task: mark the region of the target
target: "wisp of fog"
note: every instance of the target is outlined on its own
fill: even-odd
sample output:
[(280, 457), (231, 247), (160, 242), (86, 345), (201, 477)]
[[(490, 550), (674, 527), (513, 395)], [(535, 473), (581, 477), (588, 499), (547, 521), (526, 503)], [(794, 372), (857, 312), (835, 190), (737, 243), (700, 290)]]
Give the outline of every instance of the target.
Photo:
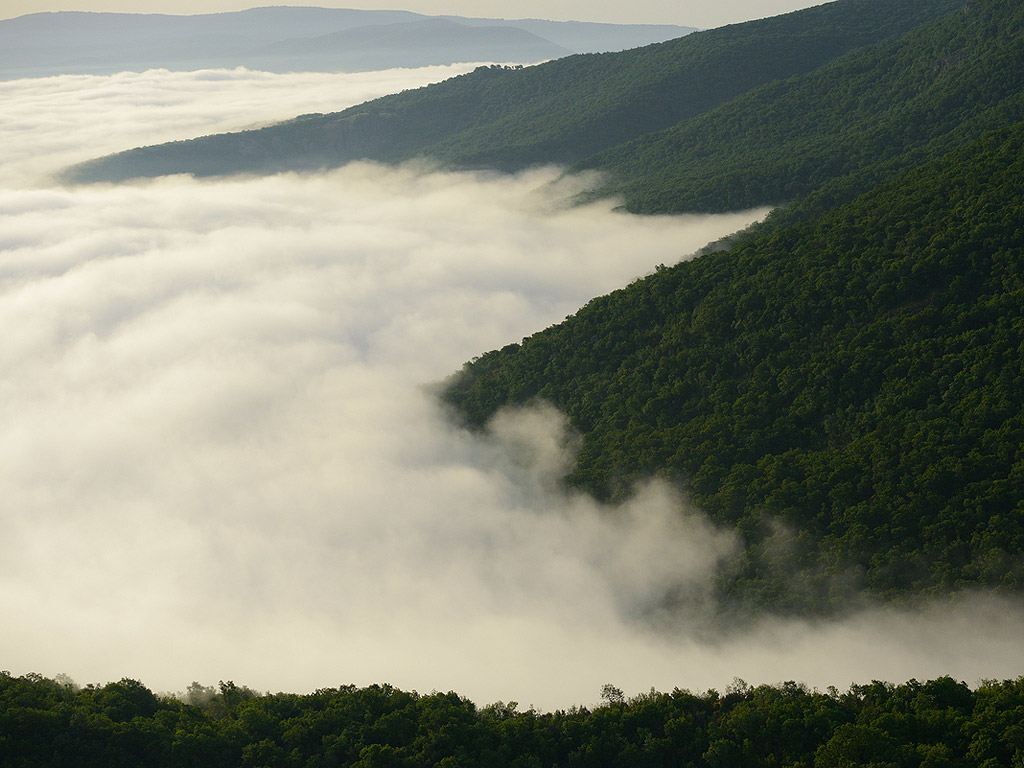
[(830, 624), (758, 620), (716, 643), (680, 628), (656, 633), (643, 620), (669, 590), (684, 590), (699, 611), (716, 567), (738, 546), (668, 486), (651, 482), (614, 511), (559, 488), (558, 477), (572, 459), (573, 441), (561, 415), (544, 406), (500, 414), (486, 435), (469, 434), (447, 420), (429, 388), (467, 360), (557, 322), (586, 302), (749, 224), (764, 210), (724, 216), (639, 218), (616, 212), (610, 202), (572, 208), (561, 204), (586, 184), (544, 168), (511, 176), (439, 172), (358, 163), (327, 173), (204, 181), (175, 177), (133, 184), (63, 188), (45, 179), (67, 164), (131, 146), (244, 127), (311, 111), (325, 111), (457, 73), (455, 67), (352, 75), (271, 75), (242, 70), (48, 78), (1, 83), (0, 294), (0, 409), (5, 427), (0, 435), (0, 665), (14, 672), (66, 673), (85, 683), (133, 677), (158, 690), (182, 690), (191, 681), (233, 680), (257, 689), (299, 691), (348, 683), (388, 682), (410, 690), (455, 689), (480, 703), (511, 699), (545, 708), (594, 703), (606, 681), (628, 690), (722, 687), (737, 676), (756, 683), (796, 679), (818, 686), (952, 674), (968, 681), (1020, 674), (1024, 615), (990, 599), (908, 613), (878, 608)]

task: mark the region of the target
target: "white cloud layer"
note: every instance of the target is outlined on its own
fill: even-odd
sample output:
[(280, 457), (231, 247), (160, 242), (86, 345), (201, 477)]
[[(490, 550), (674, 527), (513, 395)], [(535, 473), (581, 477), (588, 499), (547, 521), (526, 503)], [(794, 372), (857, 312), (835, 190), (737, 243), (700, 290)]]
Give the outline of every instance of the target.
[[(607, 204), (567, 210), (556, 202), (574, 190), (549, 169), (509, 177), (429, 173), (356, 164), (328, 174), (198, 182), (178, 177), (143, 184), (66, 189), (38, 184), (40, 173), (94, 153), (229, 125), (256, 91), (287, 93), (289, 113), (322, 110), (324, 81), (248, 73), (184, 75), (156, 72), (141, 75), (16, 81), (0, 121), (4, 142), (0, 196), (0, 419), (0, 613), (0, 665), (14, 672), (68, 673), (82, 683), (134, 677), (159, 690), (182, 690), (191, 681), (233, 680), (256, 688), (298, 691), (345, 683), (390, 682), (403, 688), (459, 690), (480, 703), (511, 699), (545, 708), (593, 702), (606, 681), (628, 690), (722, 687), (737, 675), (751, 682), (797, 679), (816, 685), (953, 674), (967, 680), (1020, 674), (1022, 611), (986, 600), (913, 614), (876, 610), (836, 624), (762, 623), (713, 646), (684, 634), (654, 635), (639, 618), (670, 588), (684, 588), (699, 598), (716, 563), (737, 545), (664, 486), (651, 484), (619, 511), (557, 491), (554, 482), (568, 447), (560, 415), (543, 410), (503, 415), (487, 437), (470, 436), (447, 423), (425, 388), (476, 355), (556, 322), (582, 304), (763, 215), (642, 219), (613, 213)], [(330, 76), (330, 90), (342, 106), (365, 97), (365, 76)], [(378, 73), (371, 83), (402, 87), (432, 73)]]
[(247, 129), (308, 113), (337, 111), (402, 89), (418, 87), (473, 70), (474, 64), (453, 65), (348, 74), (306, 73), (274, 74), (244, 69), (225, 70), (124, 72), (111, 76), (83, 75), (0, 81), (0, 102), (5, 106), (0, 119), (0, 146), (4, 147), (2, 163), (7, 184), (35, 181), (73, 163), (132, 147), (190, 138), (206, 134)]

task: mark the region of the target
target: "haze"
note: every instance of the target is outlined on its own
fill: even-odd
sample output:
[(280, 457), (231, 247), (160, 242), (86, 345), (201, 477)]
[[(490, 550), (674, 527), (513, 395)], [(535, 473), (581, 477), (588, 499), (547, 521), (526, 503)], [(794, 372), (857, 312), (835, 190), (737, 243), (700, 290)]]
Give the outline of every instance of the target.
[(643, 0), (628, 3), (596, 4), (579, 0), (516, 0), (410, 0), (401, 3), (383, 2), (293, 2), (258, 3), (251, 0), (73, 0), (49, 0), (41, 4), (32, 0), (6, 0), (0, 7), (0, 18), (9, 18), (30, 13), (65, 10), (141, 13), (194, 14), (242, 10), (263, 5), (315, 5), (326, 7), (390, 10), (399, 9), (433, 15), (442, 14), (495, 18), (534, 18), (619, 23), (675, 24), (707, 28), (774, 15), (820, 4), (819, 0), (693, 0), (681, 3), (668, 0)]
[[(558, 491), (557, 476), (572, 458), (572, 439), (558, 414), (545, 408), (502, 415), (487, 436), (473, 436), (451, 425), (430, 390), (469, 358), (556, 322), (588, 301), (765, 215), (764, 210), (717, 217), (637, 218), (613, 212), (611, 203), (569, 209), (561, 202), (588, 180), (559, 181), (559, 169), (540, 169), (510, 177), (355, 164), (331, 173), (197, 182), (184, 176), (131, 185), (64, 189), (47, 182), (47, 175), (68, 163), (136, 144), (242, 127), (303, 112), (331, 109), (458, 72), (440, 68), (361, 75), (273, 75), (236, 71), (49, 78), (1, 83), (0, 318), (2, 322), (0, 400), (0, 610), (7, 619), (0, 640), (0, 663), (15, 674), (65, 672), (83, 684), (132, 677), (165, 692), (228, 679), (262, 690), (304, 691), (347, 683), (389, 682), (404, 689), (458, 691), (481, 704), (501, 699), (547, 708), (593, 703), (607, 681), (627, 690), (724, 687), (737, 675), (752, 683), (797, 679), (815, 686), (949, 674), (968, 681), (1016, 675), (1024, 658), (1020, 609), (982, 598), (910, 612), (868, 608), (839, 623), (815, 624), (754, 618), (715, 644), (696, 632), (711, 605), (710, 575), (738, 544), (666, 485), (646, 485), (621, 509)], [(669, 590), (691, 595), (679, 614), (657, 615)]]

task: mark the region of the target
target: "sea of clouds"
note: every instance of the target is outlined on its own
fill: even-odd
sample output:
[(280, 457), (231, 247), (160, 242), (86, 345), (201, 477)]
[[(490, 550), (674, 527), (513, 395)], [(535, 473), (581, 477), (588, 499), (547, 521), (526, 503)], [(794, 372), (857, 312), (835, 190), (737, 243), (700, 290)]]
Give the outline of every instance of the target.
[(68, 164), (131, 146), (248, 127), (306, 112), (329, 111), (466, 70), (439, 67), (353, 75), (272, 75), (244, 70), (64, 77), (0, 82), (0, 367), (0, 615), (0, 668), (102, 682), (129, 675), (160, 691), (229, 679), (258, 689), (300, 691), (348, 683), (388, 682), (411, 690), (454, 689), (481, 703), (510, 699), (544, 708), (593, 703), (607, 681), (627, 690), (724, 687), (736, 676), (753, 683), (796, 679), (817, 686), (951, 674), (967, 681), (1019, 675), (1024, 666), (1024, 613), (1012, 606), (981, 598), (909, 613), (879, 607), (831, 624), (758, 619), (717, 643), (682, 629), (654, 632), (644, 619), (669, 591), (690, 593), (695, 624), (714, 568), (738, 546), (666, 485), (650, 484), (614, 511), (557, 488), (573, 447), (560, 414), (544, 408), (501, 414), (487, 435), (472, 435), (449, 423), (430, 390), (469, 358), (557, 322), (587, 301), (763, 217), (764, 210), (712, 217), (633, 218), (604, 203), (574, 209), (562, 204), (588, 181), (560, 179), (556, 168), (510, 176), (442, 173), (358, 163), (329, 173), (202, 181), (179, 177), (115, 186), (60, 187), (48, 178)]

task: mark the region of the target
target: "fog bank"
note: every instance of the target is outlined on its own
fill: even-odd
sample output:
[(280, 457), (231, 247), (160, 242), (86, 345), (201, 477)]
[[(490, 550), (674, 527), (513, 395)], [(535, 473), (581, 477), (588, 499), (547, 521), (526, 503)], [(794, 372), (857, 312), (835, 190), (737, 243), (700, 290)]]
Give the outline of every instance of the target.
[[(260, 88), (288, 94), (293, 113), (323, 109), (324, 82), (234, 73), (195, 75), (181, 93), (170, 74), (17, 81), (16, 109), (0, 117), (4, 144), (0, 196), (0, 359), (5, 375), (0, 382), (0, 609), (9, 620), (0, 638), (0, 664), (13, 672), (67, 673), (82, 683), (134, 677), (161, 691), (229, 679), (257, 689), (301, 691), (346, 683), (390, 682), (402, 688), (456, 690), (481, 703), (510, 699), (544, 708), (594, 702), (606, 681), (627, 690), (723, 687), (737, 675), (752, 683), (799, 679), (815, 686), (949, 674), (968, 680), (1018, 675), (1023, 660), (1020, 607), (981, 598), (910, 614), (881, 608), (832, 624), (759, 621), (715, 644), (685, 631), (654, 633), (644, 619), (669, 590), (690, 594), (692, 621), (699, 622), (714, 569), (738, 544), (665, 485), (650, 484), (619, 510), (559, 490), (555, 479), (572, 458), (573, 441), (560, 415), (545, 408), (502, 414), (487, 435), (469, 435), (446, 421), (429, 389), (469, 358), (557, 322), (586, 302), (765, 215), (639, 218), (612, 212), (612, 202), (571, 209), (560, 204), (587, 180), (559, 181), (557, 168), (512, 176), (436, 173), (358, 163), (326, 174), (199, 182), (181, 177), (131, 185), (61, 189), (39, 181), (58, 161), (168, 138), (173, 131), (234, 122)], [(329, 76), (340, 101), (361, 99), (362, 76)], [(375, 84), (424, 74), (377, 73)]]
[(314, 112), (334, 112), (387, 94), (431, 84), (475, 69), (475, 64), (452, 65), (348, 74), (308, 73), (277, 74), (243, 69), (178, 72), (154, 69), (143, 73), (125, 72), (109, 76), (73, 75), (0, 81), (0, 100), (5, 106), (0, 122), (5, 185), (46, 184), (46, 177), (72, 164), (126, 149), (217, 133), (250, 129)]

